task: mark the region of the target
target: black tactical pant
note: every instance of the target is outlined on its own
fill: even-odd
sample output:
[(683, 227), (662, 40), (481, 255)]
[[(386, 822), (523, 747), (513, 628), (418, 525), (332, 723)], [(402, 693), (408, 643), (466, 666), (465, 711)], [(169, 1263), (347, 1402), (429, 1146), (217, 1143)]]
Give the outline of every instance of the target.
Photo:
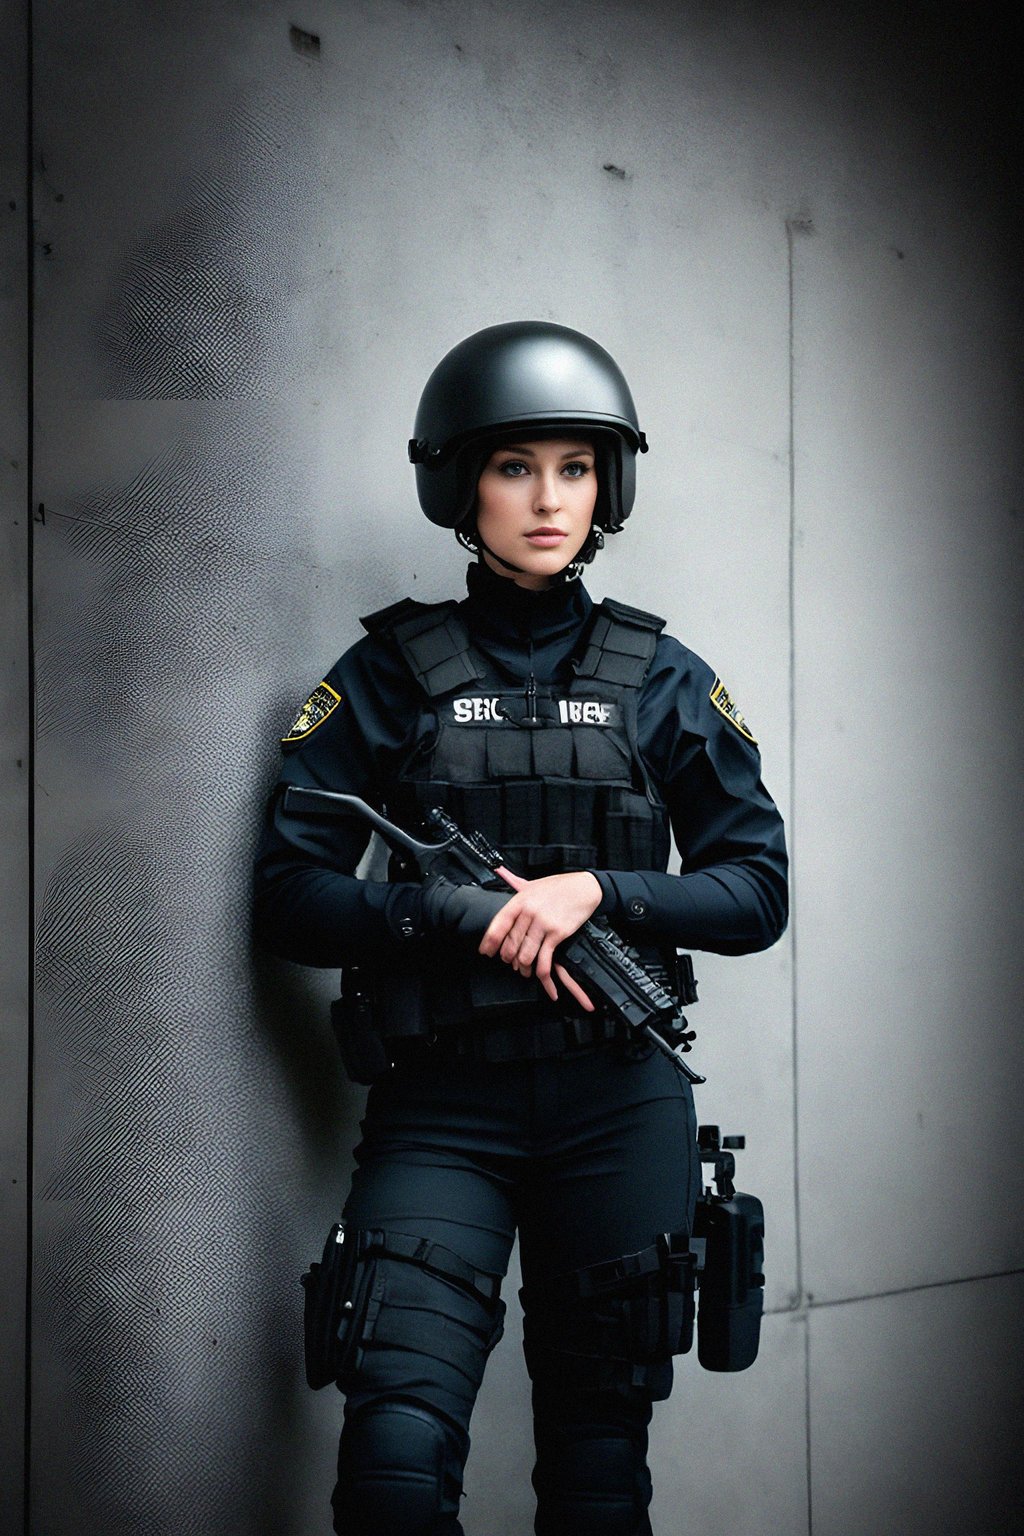
[[(690, 1231), (700, 1182), (692, 1092), (660, 1052), (632, 1058), (615, 1042), (544, 1060), (493, 1065), (462, 1058), (435, 1059), (397, 1069), (371, 1089), (346, 1216), (346, 1226), (397, 1232), (434, 1241), (479, 1271), (503, 1277), (516, 1229), (520, 1239), (527, 1362), (532, 1380), (536, 1453), (537, 1532), (542, 1536), (638, 1536), (649, 1533), (650, 1479), (645, 1459), (652, 1401), (669, 1395), (674, 1344), (659, 1333), (658, 1277), (612, 1285), (613, 1296), (570, 1296), (554, 1276), (648, 1250), (659, 1233)], [(364, 1350), (340, 1384), (347, 1397), (334, 1503), (336, 1531), (351, 1536), (460, 1536), (458, 1511), (471, 1410), (504, 1309), (441, 1271), (381, 1257), (362, 1291)]]

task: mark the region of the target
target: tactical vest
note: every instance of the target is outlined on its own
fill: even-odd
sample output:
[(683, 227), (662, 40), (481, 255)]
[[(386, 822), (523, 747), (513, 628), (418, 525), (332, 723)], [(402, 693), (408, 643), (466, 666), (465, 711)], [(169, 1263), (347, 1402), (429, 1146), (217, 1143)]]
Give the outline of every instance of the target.
[[(418, 744), (388, 787), (387, 814), (412, 829), (438, 804), (467, 831), (478, 830), (503, 853), (508, 867), (533, 877), (581, 868), (665, 870), (670, 847), (667, 812), (642, 763), (637, 743), (638, 700), (664, 620), (605, 598), (591, 616), (579, 659), (566, 682), (509, 685), (477, 651), (455, 602), (426, 605), (407, 599), (362, 620), (369, 633), (394, 643), (422, 689), (422, 717), (414, 736)], [(440, 946), (441, 953), (395, 954), (379, 976), (368, 978), (371, 998), (356, 990), (345, 1029), (350, 1053), (359, 1030), (370, 1060), (394, 1057), (397, 1042), (465, 1025), (477, 1041), (488, 1026), (498, 1059), (551, 1054), (567, 1045), (562, 1025), (572, 1022), (578, 1044), (611, 1035), (578, 1010), (554, 1007), (535, 980), (475, 954), (454, 958)], [(519, 1044), (526, 1024), (532, 1030), (530, 1047)]]
[(530, 686), (526, 679), (511, 685), (499, 678), (476, 650), (455, 603), (426, 606), (406, 600), (362, 621), (372, 634), (389, 634), (423, 691), (425, 719), (416, 737), (421, 744), (400, 770), (389, 805), (395, 818), (407, 826), (421, 820), (430, 807), (441, 805), (463, 828), (480, 830), (504, 854), (510, 867), (533, 876), (589, 867), (613, 869), (666, 868), (669, 849), (668, 816), (641, 760), (636, 739), (639, 690), (653, 657), (663, 619), (606, 599), (591, 616), (581, 656), (567, 682)]

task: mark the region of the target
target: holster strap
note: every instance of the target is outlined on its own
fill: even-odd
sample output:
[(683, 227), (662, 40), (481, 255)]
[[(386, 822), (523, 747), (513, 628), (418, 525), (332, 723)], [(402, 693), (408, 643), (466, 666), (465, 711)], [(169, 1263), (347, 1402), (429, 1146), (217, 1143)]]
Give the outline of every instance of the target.
[(544, 1301), (584, 1299), (615, 1291), (632, 1281), (661, 1272), (666, 1275), (669, 1289), (682, 1289), (701, 1266), (704, 1244), (702, 1239), (695, 1239), (684, 1233), (659, 1234), (655, 1242), (636, 1252), (552, 1276), (530, 1287), (530, 1296), (542, 1296)]
[(483, 1359), (500, 1333), (502, 1323), (500, 1317), (486, 1336), (481, 1334), (479, 1338), (465, 1337), (453, 1326), (438, 1329), (429, 1325), (419, 1313), (390, 1308), (386, 1313), (386, 1324), (378, 1328), (378, 1318), (372, 1302), (364, 1324), (364, 1342), (374, 1347), (410, 1351), (444, 1361), (474, 1383), (479, 1383)]
[(490, 1307), (498, 1300), (500, 1289), (500, 1276), (477, 1269), (440, 1243), (424, 1238), (376, 1229), (358, 1229), (359, 1255), (386, 1257), (413, 1263), (445, 1279), (472, 1290)]

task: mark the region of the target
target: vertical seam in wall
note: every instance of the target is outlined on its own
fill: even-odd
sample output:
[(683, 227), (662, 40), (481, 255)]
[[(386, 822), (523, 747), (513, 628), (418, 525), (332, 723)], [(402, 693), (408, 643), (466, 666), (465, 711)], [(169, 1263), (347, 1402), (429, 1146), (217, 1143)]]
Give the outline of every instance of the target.
[(791, 1002), (791, 1061), (793, 1077), (793, 1162), (795, 1231), (796, 1303), (802, 1304), (804, 1295), (802, 1257), (799, 1163), (799, 1095), (797, 1033), (797, 988), (798, 932), (795, 892), (796, 802), (796, 747), (795, 562), (796, 538), (795, 490), (795, 324), (793, 222), (787, 219), (788, 343), (788, 416), (789, 501), (788, 560), (789, 689), (789, 814), (788, 841), (790, 860), (790, 938), (792, 961)]
[[(788, 560), (789, 686), (789, 815), (788, 842), (790, 858), (790, 938), (792, 961), (791, 998), (791, 1063), (793, 1082), (793, 1163), (796, 1305), (803, 1308), (805, 1302), (802, 1251), (802, 1234), (800, 1186), (799, 1090), (797, 977), (798, 961), (798, 926), (795, 893), (797, 704), (796, 697), (796, 488), (795, 465), (795, 291), (794, 232), (806, 228), (806, 222), (786, 218), (788, 332), (788, 425), (789, 517)], [(810, 1434), (809, 1320), (805, 1314), (805, 1426), (808, 1534), (812, 1533)]]
[(26, 1069), (27, 1091), (24, 1194), (25, 1198), (24, 1403), (23, 1443), (24, 1447), (22, 1504), (25, 1536), (31, 1532), (32, 1373), (32, 1316), (34, 1173), (35, 887), (35, 749), (34, 548), (34, 185), (34, 66), (32, 2), (25, 0), (26, 125), (25, 130), (25, 191), (23, 203), (26, 223), (25, 328), (26, 364), (26, 623), (27, 793), (27, 948)]
[(811, 1374), (810, 1363), (811, 1341), (811, 1318), (809, 1310), (805, 1310), (802, 1321), (804, 1332), (804, 1379), (805, 1401), (805, 1458), (806, 1480), (807, 1522), (808, 1536), (813, 1536), (813, 1507), (811, 1469), (812, 1463), (812, 1428), (810, 1407), (811, 1391)]

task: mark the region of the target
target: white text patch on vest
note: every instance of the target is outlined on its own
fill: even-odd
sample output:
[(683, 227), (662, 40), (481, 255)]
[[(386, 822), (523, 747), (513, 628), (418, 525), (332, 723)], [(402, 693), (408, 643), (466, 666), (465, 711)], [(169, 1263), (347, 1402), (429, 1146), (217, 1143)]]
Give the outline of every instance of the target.
[(455, 723), (485, 722), (502, 720), (504, 715), (500, 708), (500, 700), (496, 697), (462, 697), (452, 700)]
[[(469, 695), (454, 698), (451, 702), (452, 722), (459, 725), (498, 724), (515, 726), (527, 706), (520, 695), (508, 696)], [(551, 708), (556, 705), (558, 724), (618, 727), (621, 720), (620, 706), (615, 701), (569, 698), (552, 699), (538, 700), (538, 706), (549, 724), (556, 724)]]
[(613, 723), (613, 706), (602, 701), (570, 699), (560, 699), (558, 703), (560, 720), (565, 724), (579, 724), (608, 725)]

